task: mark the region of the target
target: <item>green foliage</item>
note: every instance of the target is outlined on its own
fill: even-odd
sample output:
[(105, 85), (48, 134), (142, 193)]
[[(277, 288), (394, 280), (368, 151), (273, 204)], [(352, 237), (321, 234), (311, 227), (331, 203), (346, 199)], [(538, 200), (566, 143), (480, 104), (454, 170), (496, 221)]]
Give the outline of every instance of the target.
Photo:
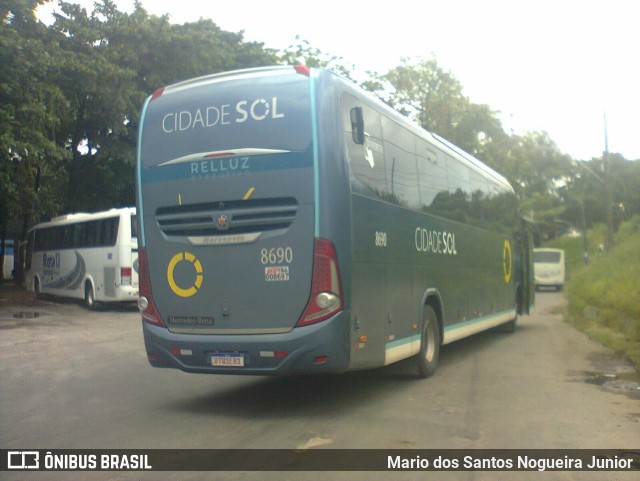
[(34, 10), (44, 0), (7, 0), (0, 4), (0, 137), (0, 212), (1, 216), (0, 231), (3, 235), (8, 221), (23, 225), (20, 231), (13, 234), (24, 238), (28, 225), (59, 213), (73, 211), (92, 211), (134, 203), (134, 170), (136, 137), (140, 108), (146, 96), (160, 87), (190, 77), (230, 70), (273, 64), (280, 60), (275, 52), (264, 48), (262, 43), (245, 42), (241, 33), (224, 32), (209, 19), (181, 25), (170, 25), (168, 18), (149, 15), (138, 1), (132, 14), (121, 13), (112, 0), (98, 1), (94, 12), (89, 13), (78, 5), (60, 2), (61, 12), (49, 28), (36, 20)]
[[(506, 136), (496, 115), (488, 106), (475, 104), (463, 95), (463, 87), (453, 74), (442, 69), (435, 58), (415, 63), (408, 59), (403, 59), (403, 63), (379, 78), (379, 87), (390, 85), (393, 89), (386, 99), (391, 106), (405, 115), (409, 116), (425, 129), (438, 134), (474, 155), (481, 155), (486, 146), (501, 139)], [(377, 92), (384, 97), (384, 91)]]
[(624, 220), (640, 214), (640, 161), (629, 161), (616, 154), (610, 155), (606, 163), (601, 159), (593, 159), (587, 162), (575, 162), (573, 169), (573, 174), (568, 180), (566, 187), (560, 191), (564, 207), (564, 218), (576, 225), (589, 228), (598, 223), (606, 222), (607, 186), (610, 186), (613, 194), (613, 220), (616, 227)]
[[(95, 210), (133, 204), (135, 150), (140, 108), (146, 96), (165, 85), (204, 74), (274, 64), (300, 64), (331, 69), (350, 79), (358, 78), (362, 86), (426, 128), (453, 142), (508, 177), (520, 197), (524, 215), (533, 217), (546, 239), (554, 237), (571, 225), (583, 228), (606, 220), (603, 183), (587, 171), (601, 172), (599, 159), (576, 166), (543, 131), (520, 135), (506, 134), (496, 113), (488, 106), (471, 102), (456, 77), (441, 67), (435, 57), (419, 61), (405, 60), (385, 74), (368, 73), (364, 81), (342, 57), (326, 54), (300, 38), (281, 53), (265, 48), (262, 43), (244, 41), (242, 33), (225, 32), (207, 18), (181, 25), (171, 25), (167, 16), (150, 15), (138, 1), (130, 14), (119, 11), (113, 0), (99, 0), (92, 14), (72, 3), (63, 3), (53, 25), (47, 27), (35, 19), (34, 9), (45, 0), (6, 0), (0, 3), (0, 130), (0, 234), (8, 221), (24, 226), (62, 212)], [(640, 213), (640, 164), (611, 155), (606, 179), (614, 187), (615, 223)]]
[(569, 279), (583, 268), (585, 264), (584, 253), (587, 252), (589, 261), (605, 255), (603, 248), (606, 236), (606, 225), (602, 224), (598, 224), (584, 234), (580, 233), (558, 237), (544, 244), (545, 247), (562, 248), (565, 252), (565, 257), (567, 272), (567, 276)]
[(615, 238), (616, 242), (620, 243), (633, 236), (640, 234), (640, 214), (635, 216), (628, 221), (621, 224), (618, 230)]
[(310, 42), (296, 35), (295, 39), (296, 43), (291, 45), (280, 54), (280, 62), (289, 65), (305, 65), (309, 67), (328, 69), (349, 79), (353, 79), (352, 74), (355, 68), (354, 64), (348, 64), (343, 57), (334, 56), (323, 52), (316, 47), (312, 46)]
[[(623, 224), (617, 234), (615, 248), (610, 252), (604, 253), (597, 247), (591, 249), (590, 263), (586, 266), (580, 266), (572, 253), (568, 269), (572, 272), (566, 288), (566, 295), (569, 302), (569, 319), (580, 328), (640, 365), (640, 275), (640, 217), (636, 217)], [(599, 245), (598, 241), (604, 239), (605, 229), (601, 227), (589, 237), (590, 244)], [(570, 251), (576, 251), (574, 246)]]
[(608, 172), (594, 176), (590, 172), (602, 172), (603, 159), (595, 159), (590, 163), (576, 162), (567, 155), (562, 153), (546, 132), (530, 132), (520, 135), (508, 134), (504, 131), (496, 113), (487, 106), (472, 103), (463, 93), (462, 85), (451, 73), (442, 69), (435, 58), (424, 61), (412, 62), (407, 59), (399, 66), (382, 75), (376, 76), (364, 85), (399, 111), (412, 118), (424, 128), (446, 138), (486, 163), (507, 177), (520, 197), (522, 213), (536, 222), (544, 239), (552, 239), (575, 227), (581, 229), (606, 220), (606, 195), (605, 184), (610, 185), (614, 193), (614, 222), (616, 226), (624, 219), (640, 213), (640, 161), (630, 162), (618, 155), (608, 155)]
[(565, 231), (571, 222), (563, 219), (565, 207), (559, 193), (559, 186), (564, 185), (572, 173), (570, 157), (562, 153), (545, 132), (531, 132), (520, 136), (506, 134), (495, 112), (485, 105), (475, 104), (464, 96), (462, 86), (452, 73), (441, 68), (435, 58), (414, 63), (405, 59), (402, 64), (367, 85), (394, 108), (412, 118), (424, 128), (451, 141), (505, 175), (511, 182), (522, 201), (522, 212), (535, 220), (545, 238), (553, 238), (560, 232)]
[[(65, 103), (64, 94), (58, 85), (50, 80), (58, 73), (57, 50), (45, 27), (35, 21), (33, 10), (41, 1), (16, 1), (4, 3), (0, 11), (1, 21), (0, 26), (0, 86), (0, 177), (2, 181), (0, 189), (0, 230), (4, 232), (9, 222), (22, 225), (20, 233), (25, 234), (29, 219), (46, 211), (56, 210), (58, 199), (51, 195), (56, 183), (65, 177), (58, 167), (68, 157), (57, 141), (60, 131)], [(46, 206), (39, 202), (40, 197), (50, 200)]]

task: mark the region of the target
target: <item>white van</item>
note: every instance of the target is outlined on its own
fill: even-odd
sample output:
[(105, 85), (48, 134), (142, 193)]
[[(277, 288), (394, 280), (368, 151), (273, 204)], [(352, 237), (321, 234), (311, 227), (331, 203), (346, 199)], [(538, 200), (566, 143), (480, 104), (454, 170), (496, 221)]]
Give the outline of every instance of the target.
[(545, 287), (555, 287), (558, 291), (563, 288), (565, 281), (565, 257), (564, 250), (552, 248), (536, 248), (534, 251), (534, 267), (536, 288)]

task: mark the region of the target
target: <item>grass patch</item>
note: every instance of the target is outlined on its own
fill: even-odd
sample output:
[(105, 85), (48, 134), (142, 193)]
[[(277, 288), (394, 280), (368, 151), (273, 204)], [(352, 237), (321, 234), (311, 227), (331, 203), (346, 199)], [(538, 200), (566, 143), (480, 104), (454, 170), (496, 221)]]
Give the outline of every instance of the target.
[(549, 243), (549, 247), (558, 247), (566, 250), (568, 279), (565, 289), (568, 304), (566, 320), (591, 337), (614, 350), (640, 368), (640, 216), (633, 219), (621, 225), (616, 235), (614, 248), (609, 253), (602, 252), (598, 246), (604, 241), (605, 232), (603, 227), (598, 228), (588, 234), (588, 240), (590, 260), (588, 265), (584, 265), (582, 257), (584, 246), (584, 238), (565, 238)]

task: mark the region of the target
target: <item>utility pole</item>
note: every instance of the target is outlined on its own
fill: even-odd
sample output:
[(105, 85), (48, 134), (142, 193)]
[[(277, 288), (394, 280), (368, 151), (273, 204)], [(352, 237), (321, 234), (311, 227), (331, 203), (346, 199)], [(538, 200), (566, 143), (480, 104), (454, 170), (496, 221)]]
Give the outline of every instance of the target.
[(606, 251), (609, 252), (613, 247), (614, 243), (613, 208), (613, 202), (612, 181), (610, 161), (609, 156), (607, 123), (606, 111), (604, 114), (604, 121), (605, 149), (603, 153), (604, 183), (606, 194), (606, 208), (607, 230), (605, 245)]

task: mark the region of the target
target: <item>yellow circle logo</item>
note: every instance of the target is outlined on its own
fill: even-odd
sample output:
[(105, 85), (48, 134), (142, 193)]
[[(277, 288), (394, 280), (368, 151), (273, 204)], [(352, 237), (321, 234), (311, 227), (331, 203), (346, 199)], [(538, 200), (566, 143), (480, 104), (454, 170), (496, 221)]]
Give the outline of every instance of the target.
[(504, 279), (506, 283), (509, 283), (511, 278), (512, 272), (512, 253), (510, 244), (509, 240), (505, 240), (503, 248), (503, 269)]
[[(203, 270), (200, 261), (192, 254), (188, 252), (180, 252), (174, 256), (170, 261), (167, 268), (167, 280), (173, 292), (180, 297), (190, 297), (197, 293), (203, 282)], [(174, 271), (177, 265), (184, 261), (191, 263), (195, 271), (195, 280), (191, 286), (187, 288), (180, 287), (176, 282), (174, 278)]]

